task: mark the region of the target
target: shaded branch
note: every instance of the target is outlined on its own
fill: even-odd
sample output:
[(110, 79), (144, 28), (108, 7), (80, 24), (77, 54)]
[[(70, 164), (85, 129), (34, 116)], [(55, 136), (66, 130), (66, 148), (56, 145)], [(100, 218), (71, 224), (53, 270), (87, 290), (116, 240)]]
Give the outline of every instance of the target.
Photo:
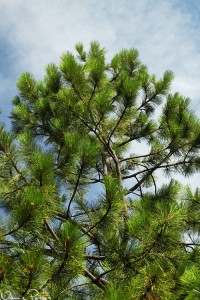
[(30, 217), (31, 213), (29, 213), (24, 221), (16, 227), (11, 230), (8, 232), (0, 236), (1, 237), (5, 236), (10, 235), (22, 228), (28, 221)]
[(123, 110), (123, 111), (119, 118), (110, 134), (108, 140), (108, 144), (110, 141), (112, 136), (115, 132), (117, 128), (122, 120), (126, 112), (126, 108), (127, 110), (126, 106)]
[(106, 280), (99, 278), (95, 276), (89, 271), (86, 269), (84, 269), (84, 275), (89, 278), (91, 279), (92, 283), (96, 284), (98, 287), (104, 290), (105, 290), (105, 284), (108, 283)]
[(67, 216), (69, 215), (70, 207), (73, 200), (76, 194), (80, 180), (84, 167), (84, 165), (82, 164), (80, 169), (79, 172), (77, 180), (75, 186), (74, 190), (68, 205), (67, 212)]
[(85, 258), (88, 259), (97, 260), (101, 260), (102, 261), (106, 259), (106, 256), (91, 255), (90, 255), (85, 255)]
[(154, 130), (150, 133), (145, 133), (147, 134), (143, 133), (141, 134), (143, 135), (133, 136), (129, 138), (129, 139), (117, 145), (117, 147), (121, 147), (132, 141), (133, 141), (137, 139), (143, 138), (150, 135), (151, 134), (152, 134), (158, 131), (160, 129), (158, 128)]
[(57, 214), (56, 219), (63, 220), (61, 221), (65, 220), (69, 220), (73, 224), (79, 228), (83, 233), (83, 234), (87, 235), (96, 245), (102, 244), (101, 243), (97, 238), (97, 237), (92, 234), (80, 224), (79, 223), (68, 216), (65, 215), (67, 214), (62, 213), (58, 213), (58, 216)]
[(165, 161), (172, 155), (171, 151), (163, 160), (150, 169), (149, 170), (147, 173), (147, 174), (144, 175), (141, 180), (130, 189), (128, 190), (127, 194), (128, 194), (134, 191), (139, 187), (140, 187), (145, 180), (151, 175), (152, 175), (152, 173), (160, 167), (164, 161)]

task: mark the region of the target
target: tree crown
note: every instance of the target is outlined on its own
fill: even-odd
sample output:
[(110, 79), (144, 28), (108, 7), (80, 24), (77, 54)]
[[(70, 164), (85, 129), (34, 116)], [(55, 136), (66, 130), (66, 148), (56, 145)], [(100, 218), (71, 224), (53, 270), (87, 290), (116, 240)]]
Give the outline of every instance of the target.
[[(199, 229), (200, 195), (199, 190), (194, 193), (173, 179), (173, 172), (187, 176), (199, 171), (200, 122), (196, 115), (189, 109), (189, 100), (178, 93), (170, 94), (170, 86), (174, 76), (171, 71), (166, 71), (160, 80), (149, 73), (147, 68), (139, 59), (139, 55), (136, 49), (123, 50), (114, 56), (110, 63), (106, 62), (105, 51), (97, 42), (92, 42), (89, 51), (85, 51), (81, 42), (76, 45), (77, 56), (69, 52), (62, 54), (59, 67), (53, 64), (47, 66), (43, 81), (36, 81), (31, 73), (23, 73), (17, 82), (18, 94), (13, 100), (14, 108), (11, 114), (12, 124), (12, 132), (7, 132), (1, 125), (0, 134), (1, 195), (0, 202), (3, 214), (0, 235), (1, 252), (0, 263), (0, 287), (2, 292), (10, 291), (13, 295), (29, 298), (31, 289), (35, 289), (41, 297), (56, 299), (153, 299), (197, 299), (200, 292), (199, 249), (198, 233)], [(144, 142), (149, 146), (144, 149), (143, 154), (138, 153), (137, 142)], [(160, 176), (162, 170), (164, 185), (159, 184), (156, 176)], [(161, 106), (159, 118), (156, 108)]]

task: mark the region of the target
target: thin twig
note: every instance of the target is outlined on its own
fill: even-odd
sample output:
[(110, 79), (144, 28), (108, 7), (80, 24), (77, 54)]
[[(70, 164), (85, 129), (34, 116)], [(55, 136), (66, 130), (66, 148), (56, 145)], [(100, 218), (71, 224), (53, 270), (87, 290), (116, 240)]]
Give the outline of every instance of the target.
[(66, 215), (67, 213), (67, 217), (69, 215), (70, 207), (73, 200), (76, 194), (80, 180), (84, 167), (84, 165), (82, 164), (80, 169), (79, 172), (77, 180), (75, 186), (74, 190), (68, 205), (67, 211)]
[(60, 243), (61, 243), (58, 237), (55, 232), (52, 228), (47, 220), (45, 220), (45, 223), (49, 231), (55, 240), (59, 242)]

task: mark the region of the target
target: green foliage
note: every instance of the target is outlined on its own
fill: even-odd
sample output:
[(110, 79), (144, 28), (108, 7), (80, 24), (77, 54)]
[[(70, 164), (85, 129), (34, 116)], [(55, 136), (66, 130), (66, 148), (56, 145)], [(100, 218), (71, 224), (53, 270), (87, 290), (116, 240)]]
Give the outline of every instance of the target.
[[(60, 65), (50, 64), (46, 67), (45, 80), (38, 81), (28, 72), (21, 75), (17, 83), (18, 95), (13, 99), (12, 130), (8, 133), (2, 124), (0, 128), (0, 265), (0, 290), (5, 296), (10, 292), (13, 297), (32, 299), (31, 293), (35, 292), (42, 299), (63, 299), (152, 300), (199, 299), (200, 258), (199, 239), (200, 191), (184, 187), (173, 179), (173, 173), (189, 176), (199, 171), (200, 165), (199, 151), (200, 145), (200, 121), (189, 107), (190, 100), (177, 93), (170, 94), (170, 86), (174, 76), (171, 71), (166, 71), (161, 79), (156, 79), (141, 62), (137, 49), (122, 50), (114, 56), (110, 63), (106, 61), (106, 51), (94, 40), (87, 52), (81, 43), (76, 44), (77, 55), (69, 52), (62, 53)], [(143, 154), (139, 154), (139, 148), (144, 145)], [(158, 183), (162, 173), (164, 184)]]

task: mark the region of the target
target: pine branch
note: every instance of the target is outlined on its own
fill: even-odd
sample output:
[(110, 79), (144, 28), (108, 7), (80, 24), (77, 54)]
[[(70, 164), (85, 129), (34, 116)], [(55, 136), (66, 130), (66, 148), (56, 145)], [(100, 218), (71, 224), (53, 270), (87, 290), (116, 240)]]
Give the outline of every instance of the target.
[(138, 162), (135, 162), (135, 165), (139, 166), (144, 168), (144, 170), (141, 170), (135, 173), (128, 175), (122, 177), (123, 180), (132, 178), (137, 176), (141, 174), (146, 172), (150, 172), (153, 168), (153, 167), (150, 168), (143, 164)]
[(151, 173), (151, 177), (153, 181), (155, 193), (156, 197), (157, 195), (157, 188), (155, 179), (153, 175)]
[(172, 154), (172, 152), (170, 152), (165, 158), (160, 161), (162, 162), (160, 162), (150, 169), (149, 170), (138, 183), (134, 185), (131, 189), (128, 190), (127, 195), (131, 193), (137, 189), (137, 188), (141, 186), (143, 182), (145, 182), (146, 179), (151, 175), (152, 175), (152, 173), (160, 167), (164, 161), (166, 161)]
[(95, 82), (95, 84), (92, 91), (91, 95), (89, 99), (88, 103), (89, 107), (92, 100), (95, 93), (96, 87), (97, 89), (97, 85)]
[[(123, 190), (123, 185), (121, 169), (119, 160), (115, 152), (110, 145), (110, 143), (108, 143), (109, 152), (110, 152), (112, 156), (116, 166), (116, 169), (118, 177), (120, 190)], [(124, 213), (124, 220), (127, 220), (128, 218), (128, 210), (126, 201), (125, 197), (123, 197)]]
[(73, 201), (77, 191), (81, 176), (84, 168), (84, 164), (82, 164), (80, 169), (79, 172), (75, 186), (74, 190), (69, 202), (67, 210), (67, 213), (66, 213), (68, 217), (70, 211), (70, 207), (72, 202)]
[(48, 221), (46, 220), (45, 219), (45, 224), (47, 228), (52, 236), (57, 242), (61, 243), (58, 237), (55, 232), (51, 227)]
[(106, 271), (105, 271), (99, 275), (96, 279), (97, 281), (107, 274), (116, 270), (116, 268), (111, 268), (113, 269), (110, 269)]
[(32, 271), (30, 268), (29, 275), (29, 279), (26, 287), (24, 291), (21, 295), (22, 299), (23, 299), (25, 295), (26, 295), (29, 290), (30, 289), (33, 277), (32, 276)]
[(10, 152), (5, 149), (4, 152), (8, 158), (11, 162), (13, 166), (13, 167), (17, 173), (18, 174), (19, 174), (22, 179), (23, 179), (26, 184), (30, 184), (29, 183), (26, 178), (18, 168), (17, 165), (12, 158), (10, 154)]
[(54, 277), (58, 276), (63, 270), (68, 259), (69, 255), (69, 249), (68, 248), (64, 249), (66, 250), (64, 258), (62, 262), (57, 271), (53, 276)]
[(142, 109), (144, 107), (145, 110), (145, 105), (152, 101), (158, 94), (156, 93), (148, 99), (147, 93), (146, 89), (145, 92), (146, 92), (145, 99), (137, 109), (138, 111)]
[(84, 275), (89, 278), (91, 279), (92, 283), (93, 283), (102, 289), (105, 290), (105, 285), (107, 282), (106, 280), (96, 277), (90, 272), (86, 269), (84, 269)]
[(82, 224), (79, 223), (73, 219), (69, 216), (65, 216), (67, 215), (63, 213), (58, 213), (56, 217), (56, 219), (63, 220), (69, 220), (73, 224), (79, 228), (83, 233), (83, 235), (87, 235), (97, 246), (101, 244), (100, 240), (94, 235), (90, 233), (87, 229), (84, 228)]
[(137, 156), (129, 157), (121, 159), (120, 158), (120, 163), (126, 161), (126, 162), (130, 160), (130, 161), (134, 160), (133, 161), (136, 159), (148, 157), (153, 156), (155, 156), (167, 150), (169, 146), (168, 144), (168, 146), (160, 150), (153, 152), (151, 152), (147, 154)]
[(85, 255), (86, 260), (87, 259), (96, 260), (101, 260), (102, 261), (106, 259), (106, 256), (102, 256), (92, 255)]
[(127, 108), (128, 107), (124, 107), (124, 108), (121, 115), (120, 116), (114, 127), (109, 136), (108, 141), (108, 145), (110, 142), (112, 137), (116, 130), (123, 118), (126, 112)]
[(134, 264), (143, 259), (150, 253), (156, 244), (157, 242), (160, 238), (161, 237), (165, 227), (166, 223), (166, 220), (161, 226), (161, 228), (154, 241), (146, 250), (144, 250), (142, 254), (132, 262), (131, 261), (131, 265)]
[(63, 290), (60, 294), (61, 295), (64, 293), (76, 288), (83, 286), (92, 284), (92, 282), (85, 282), (80, 284), (74, 285), (68, 288)]
[[(143, 197), (142, 186), (140, 184), (139, 189), (141, 197)], [(138, 183), (139, 183), (139, 179), (138, 179), (136, 174), (135, 178), (137, 182)]]
[(4, 236), (4, 237), (10, 235), (11, 235), (20, 229), (28, 222), (31, 215), (31, 213), (29, 213), (24, 221), (20, 224), (11, 230), (4, 234), (0, 236), (0, 238)]
[(71, 83), (72, 87), (77, 95), (78, 95), (79, 99), (83, 101), (83, 99), (78, 90), (72, 82)]
[(117, 145), (118, 148), (119, 146), (119, 148), (133, 141), (141, 138), (146, 138), (144, 137), (149, 136), (151, 135), (159, 130), (159, 128), (158, 128), (154, 130), (150, 133), (149, 132), (145, 134), (145, 133), (139, 135), (131, 136), (130, 138), (123, 142)]
[(94, 87), (88, 102), (88, 106), (90, 117), (94, 125), (96, 126), (96, 123), (92, 114), (91, 108), (90, 105), (92, 100), (95, 93), (95, 91), (97, 86), (96, 82), (94, 86)]
[(87, 234), (93, 229), (99, 225), (108, 215), (111, 209), (112, 205), (111, 201), (109, 201), (108, 204), (108, 206), (106, 211), (104, 215), (96, 222), (91, 227), (90, 225), (89, 229), (84, 233)]

